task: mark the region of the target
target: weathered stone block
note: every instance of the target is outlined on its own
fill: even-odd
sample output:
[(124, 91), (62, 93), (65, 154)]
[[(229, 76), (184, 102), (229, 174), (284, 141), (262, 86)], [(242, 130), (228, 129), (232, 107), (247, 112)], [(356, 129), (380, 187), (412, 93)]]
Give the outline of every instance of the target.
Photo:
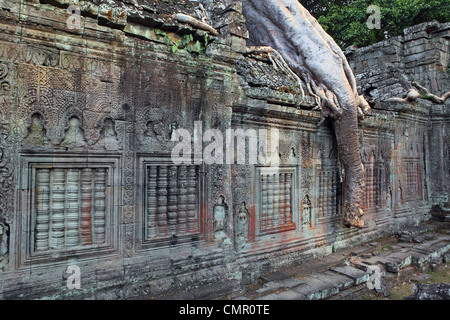
[[(368, 226), (361, 233), (339, 227), (342, 189), (336, 142), (330, 120), (317, 128), (320, 115), (315, 97), (308, 94), (302, 99), (297, 81), (272, 65), (270, 58), (246, 55), (246, 34), (239, 28), (243, 22), (238, 7), (229, 9), (224, 22), (218, 15), (211, 19), (217, 27), (230, 32), (226, 38), (206, 36), (205, 31), (169, 19), (175, 11), (199, 18), (193, 1), (160, 1), (152, 3), (81, 2), (81, 28), (67, 29), (68, 2), (18, 1), (1, 1), (5, 10), (0, 13), (0, 199), (0, 298), (58, 298), (117, 299), (146, 298), (181, 289), (180, 299), (212, 298), (233, 291), (239, 293), (243, 283), (258, 281), (260, 274), (303, 261), (395, 231), (427, 214), (432, 203), (447, 196), (446, 173), (445, 107), (421, 103), (405, 106), (379, 103), (393, 95), (403, 95), (406, 81), (399, 73), (445, 88), (448, 80), (444, 66), (446, 46), (436, 38), (440, 29), (415, 32), (411, 39), (400, 37), (354, 51), (354, 69), (363, 94), (370, 95), (375, 106), (370, 116), (360, 123), (361, 154), (366, 172), (365, 208)], [(278, 170), (262, 164), (203, 164), (206, 129), (214, 129), (225, 137), (227, 130), (242, 130), (247, 133), (278, 129), (280, 134), (279, 145), (272, 150), (280, 165)], [(369, 275), (353, 267), (340, 266), (307, 284), (297, 279), (271, 279), (271, 289), (285, 290), (269, 297), (280, 299), (321, 299), (337, 293), (341, 288), (364, 283)], [(171, 158), (180, 130), (186, 134), (187, 146), (195, 147), (197, 162), (176, 164)], [(67, 266), (80, 266), (82, 289), (75, 294), (67, 288)], [(418, 247), (417, 253), (440, 259), (448, 248), (436, 242), (433, 248)], [(247, 150), (252, 140), (249, 136), (236, 151)], [(394, 267), (406, 265), (400, 257)], [(376, 261), (391, 262), (381, 255)], [(434, 53), (423, 58), (413, 54)]]
[(330, 269), (332, 271), (346, 276), (353, 280), (355, 285), (358, 285), (367, 281), (369, 276), (366, 272), (350, 266), (339, 266), (334, 268)]

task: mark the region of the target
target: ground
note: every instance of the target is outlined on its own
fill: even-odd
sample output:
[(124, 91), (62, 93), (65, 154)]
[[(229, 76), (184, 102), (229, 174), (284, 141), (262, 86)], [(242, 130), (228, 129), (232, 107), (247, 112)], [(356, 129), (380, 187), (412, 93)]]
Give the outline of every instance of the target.
[(413, 295), (413, 288), (416, 283), (427, 284), (448, 283), (450, 279), (450, 267), (448, 263), (444, 263), (446, 264), (439, 265), (432, 271), (430, 267), (425, 273), (419, 270), (411, 276), (401, 277), (398, 282), (391, 289), (391, 294), (387, 297), (383, 297), (375, 293), (368, 295), (363, 297), (364, 300), (403, 300), (404, 297)]

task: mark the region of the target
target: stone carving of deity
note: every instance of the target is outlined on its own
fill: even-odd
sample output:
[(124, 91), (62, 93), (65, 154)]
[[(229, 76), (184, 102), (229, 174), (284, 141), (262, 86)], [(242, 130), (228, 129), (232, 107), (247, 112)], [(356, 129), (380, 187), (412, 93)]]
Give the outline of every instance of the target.
[(244, 202), (243, 202), (240, 207), (239, 214), (238, 212), (237, 220), (236, 235), (238, 242), (243, 242), (248, 240), (249, 232), (249, 213), (246, 207), (246, 203)]
[(226, 228), (227, 210), (227, 206), (225, 202), (225, 198), (223, 196), (219, 196), (218, 200), (214, 207), (214, 239), (220, 242), (227, 238)]

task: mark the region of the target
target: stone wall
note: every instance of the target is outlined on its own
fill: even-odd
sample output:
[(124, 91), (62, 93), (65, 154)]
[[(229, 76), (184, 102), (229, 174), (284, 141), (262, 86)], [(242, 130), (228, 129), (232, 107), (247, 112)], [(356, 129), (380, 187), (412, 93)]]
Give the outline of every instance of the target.
[[(413, 88), (412, 80), (424, 86), (432, 93), (439, 96), (449, 91), (450, 85), (449, 62), (450, 23), (439, 23), (435, 21), (427, 22), (405, 29), (403, 35), (363, 48), (347, 51), (349, 61), (356, 75), (360, 92), (364, 94), (375, 109), (386, 113), (390, 113), (399, 119), (406, 116), (414, 122), (426, 120), (424, 131), (416, 131), (415, 125), (407, 122), (402, 122), (400, 127), (409, 143), (411, 136), (423, 137), (423, 148), (422, 153), (425, 165), (424, 169), (427, 197), (434, 203), (444, 203), (448, 201), (448, 187), (445, 182), (450, 178), (449, 155), (449, 142), (448, 102), (444, 105), (433, 104), (426, 100), (420, 99), (419, 103), (412, 105), (400, 105), (388, 102), (389, 97), (404, 97), (409, 89)], [(419, 154), (421, 150), (416, 150), (413, 154)]]
[[(336, 142), (330, 121), (317, 128), (319, 117), (313, 97), (299, 98), (295, 81), (273, 67), (266, 58), (245, 55), (245, 32), (239, 4), (228, 7), (215, 6), (213, 26), (221, 33), (215, 36), (168, 18), (171, 13), (182, 13), (201, 18), (201, 11), (188, 1), (175, 1), (171, 7), (164, 2), (80, 2), (81, 16), (79, 28), (69, 28), (67, 22), (71, 15), (66, 1), (0, 0), (0, 131), (0, 203), (1, 249), (0, 298), (63, 298), (122, 299), (221, 282), (232, 291), (259, 278), (259, 274), (329, 253), (340, 248), (390, 234), (406, 224), (414, 224), (427, 219), (431, 205), (444, 199), (449, 192), (443, 172), (448, 173), (447, 107), (427, 104), (378, 106), (360, 126), (361, 150), (366, 171), (366, 227), (361, 230), (344, 228), (340, 223), (342, 185)], [(170, 154), (176, 145), (177, 129), (185, 129), (191, 137), (194, 151), (202, 150), (211, 142), (201, 134), (212, 128), (226, 136), (227, 129), (280, 131), (279, 145), (269, 153), (281, 164), (277, 167), (260, 164), (239, 163), (230, 155), (231, 162), (207, 164), (204, 160), (175, 165)], [(70, 266), (80, 267), (81, 289), (69, 289)]]

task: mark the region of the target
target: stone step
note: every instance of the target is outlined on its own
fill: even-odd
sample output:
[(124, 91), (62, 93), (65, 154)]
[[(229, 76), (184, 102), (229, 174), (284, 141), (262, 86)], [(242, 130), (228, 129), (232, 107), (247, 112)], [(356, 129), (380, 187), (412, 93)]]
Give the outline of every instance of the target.
[(366, 277), (364, 273), (352, 267), (347, 266), (343, 267), (337, 267), (338, 272), (332, 271), (327, 271), (310, 275), (303, 279), (297, 279), (293, 278), (280, 281), (272, 281), (265, 284), (256, 292), (264, 294), (256, 299), (263, 300), (320, 300), (329, 298), (352, 287), (355, 283), (362, 284)]
[(367, 285), (363, 284), (361, 284), (357, 286), (354, 286), (348, 289), (338, 293), (337, 295), (332, 296), (326, 300), (357, 300), (363, 297), (368, 295), (374, 291), (369, 289), (368, 289)]
[(285, 278), (285, 279), (277, 281), (271, 281), (263, 284), (260, 288), (255, 291), (259, 295), (264, 295), (277, 291), (289, 289), (302, 285), (305, 282), (295, 278)]
[(289, 291), (284, 291), (276, 293), (272, 293), (255, 299), (256, 300), (306, 300), (306, 295), (302, 293), (294, 291), (295, 290), (287, 290)]
[(348, 261), (354, 265), (346, 263), (331, 267), (327, 271), (319, 270), (314, 273), (297, 278), (277, 275), (272, 275), (272, 279), (277, 279), (265, 283), (257, 292), (260, 300), (314, 300), (357, 299), (372, 292), (366, 284), (369, 277), (368, 268), (372, 266), (379, 266), (383, 278), (386, 283), (394, 283), (400, 273), (405, 277), (414, 276), (417, 272), (416, 266), (422, 266), (434, 259), (438, 259), (438, 263), (450, 259), (450, 236), (440, 234), (436, 238), (428, 236), (423, 244), (409, 243), (394, 245), (389, 250), (374, 256), (364, 255), (365, 250), (358, 250), (358, 256), (354, 256)]
[(325, 299), (329, 297), (338, 293), (339, 291), (338, 285), (335, 284), (329, 281), (324, 280), (317, 276), (317, 275), (312, 275), (305, 279), (305, 285), (300, 286), (293, 289), (296, 292), (305, 296), (305, 300), (320, 300)]
[(323, 281), (327, 281), (334, 284), (339, 290), (340, 291), (345, 290), (355, 285), (355, 283), (353, 279), (347, 276), (337, 273), (330, 271), (326, 271), (323, 273), (315, 275), (318, 279)]
[(440, 241), (442, 242), (435, 243), (430, 246), (426, 246), (428, 244), (420, 245), (412, 249), (412, 264), (417, 267), (422, 268), (431, 261), (436, 260), (442, 260), (446, 253), (450, 251), (450, 242), (444, 241)]
[(408, 252), (395, 252), (386, 256), (386, 258), (390, 261), (385, 264), (384, 265), (386, 269), (386, 271), (394, 273), (398, 273), (400, 270), (405, 268), (411, 265), (412, 261), (412, 254)]
[(362, 283), (367, 282), (369, 275), (365, 272), (361, 270), (354, 267), (345, 265), (342, 265), (329, 269), (333, 272), (341, 274), (348, 277), (354, 281), (354, 285), (358, 285)]

